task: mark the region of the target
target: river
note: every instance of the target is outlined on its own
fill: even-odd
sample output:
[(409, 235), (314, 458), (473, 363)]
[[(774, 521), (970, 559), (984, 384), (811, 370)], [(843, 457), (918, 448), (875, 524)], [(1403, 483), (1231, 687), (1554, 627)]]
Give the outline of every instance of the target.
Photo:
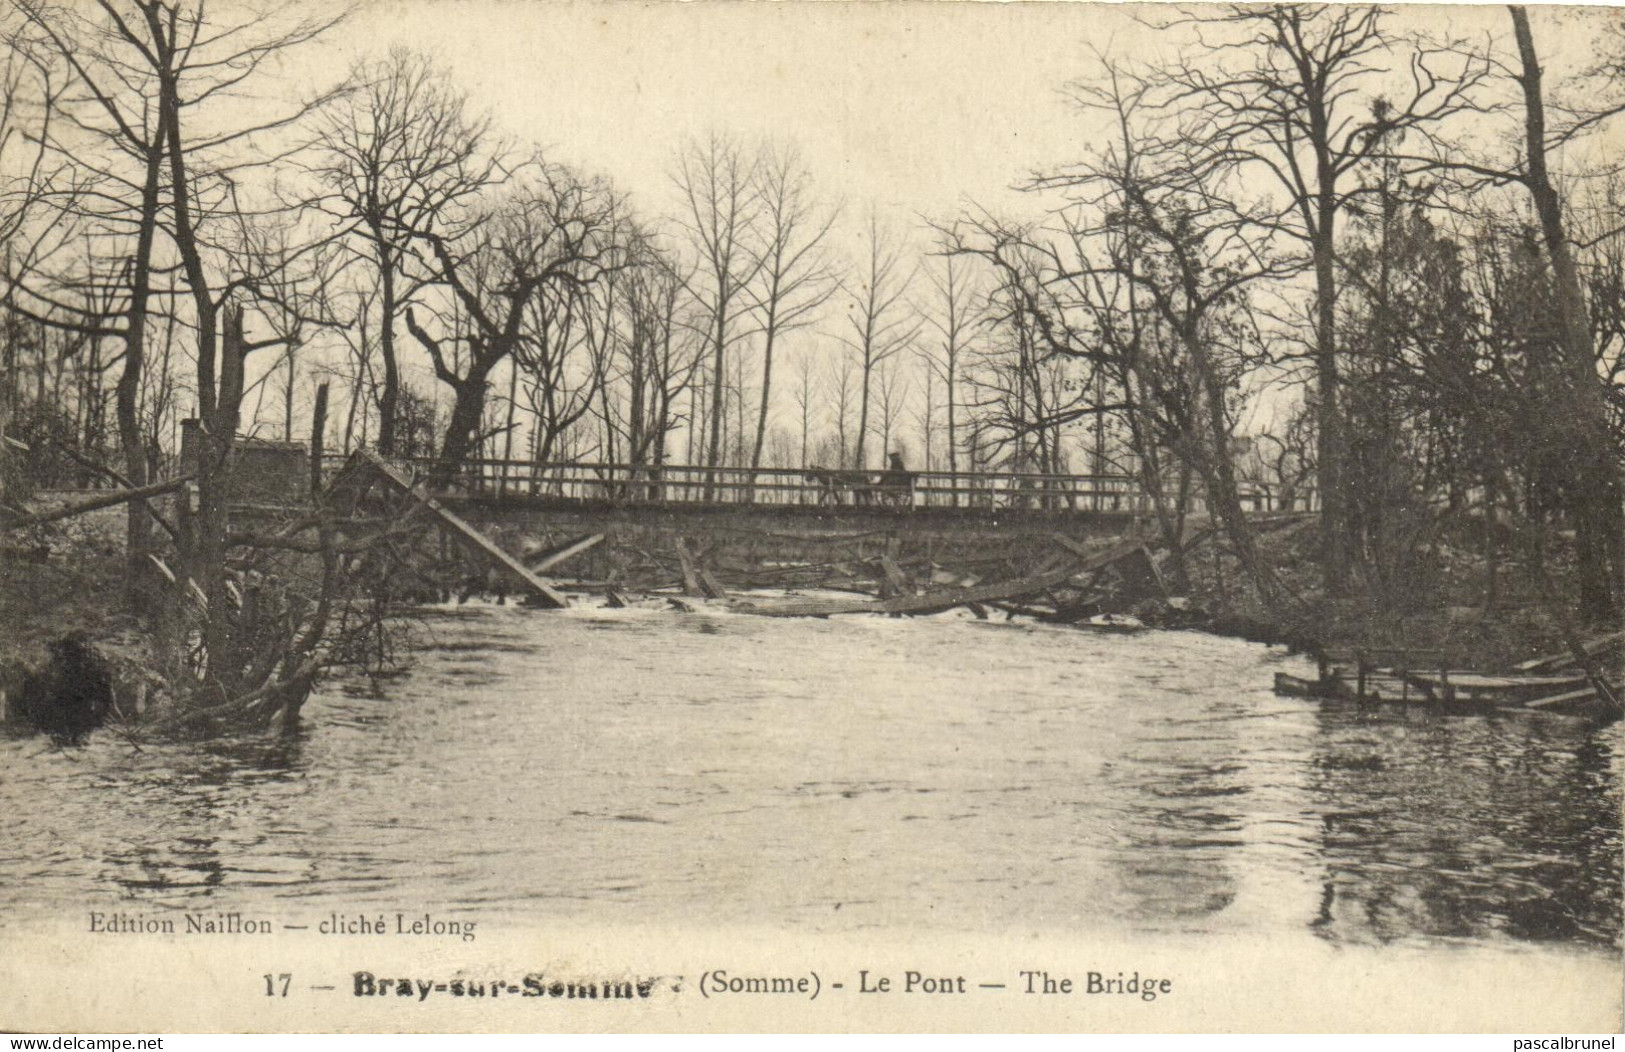
[(415, 626), (414, 662), (405, 674), (378, 682), (335, 678), (312, 699), (297, 737), (139, 746), (105, 730), (77, 749), (26, 736), (0, 741), (0, 925), (72, 910), (272, 910), (317, 918), (399, 907), (523, 923), (601, 917), (629, 925), (757, 925), (812, 934), (915, 928), (941, 932), (1292, 935), (1341, 944), (1509, 944), (1613, 952), (1621, 933), (1621, 728), (1544, 715), (1450, 716), (1274, 697), (1272, 671), (1306, 672), (1303, 661), (1253, 644), (1180, 631), (1106, 637), (1064, 627), (939, 618), (792, 620), (646, 609), (543, 612), (476, 604), (428, 611)]

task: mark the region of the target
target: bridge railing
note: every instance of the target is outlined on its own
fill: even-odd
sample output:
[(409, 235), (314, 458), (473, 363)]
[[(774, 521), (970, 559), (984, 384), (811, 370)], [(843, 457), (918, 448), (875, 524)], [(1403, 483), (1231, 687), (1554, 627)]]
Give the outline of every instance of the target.
[[(469, 459), (452, 472), (451, 493), (483, 497), (526, 497), (636, 504), (690, 503), (909, 508), (960, 508), (1143, 512), (1149, 508), (1134, 476), (1021, 473), (717, 467), (677, 464), (656, 465), (597, 462), (536, 462), (525, 460)], [(431, 477), (437, 464), (432, 458), (400, 460), (420, 477)]]
[[(654, 465), (599, 462), (536, 462), (527, 460), (469, 459), (452, 471), (449, 493), (487, 498), (524, 497), (626, 504), (747, 504), (781, 506), (870, 506), (896, 509), (929, 508), (1013, 509), (1148, 514), (1153, 510), (1136, 477), (1124, 474), (1071, 474), (972, 472), (715, 467), (679, 464)], [(1247, 511), (1262, 512), (1313, 510), (1314, 492), (1301, 490), (1285, 501), (1266, 487), (1246, 486), (1240, 496)], [(396, 462), (421, 478), (431, 477), (438, 462), (431, 458), (397, 458)], [(1190, 511), (1206, 511), (1200, 491), (1191, 495)], [(345, 458), (334, 453), (327, 458), (333, 468)]]

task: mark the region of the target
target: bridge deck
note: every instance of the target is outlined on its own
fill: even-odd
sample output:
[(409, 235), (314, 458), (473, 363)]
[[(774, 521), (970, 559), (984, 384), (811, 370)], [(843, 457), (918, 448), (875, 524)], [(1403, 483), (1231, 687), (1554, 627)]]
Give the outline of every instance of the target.
[[(450, 473), (451, 482), (436, 491), (446, 497), (542, 506), (554, 504), (749, 507), (760, 509), (864, 509), (898, 514), (930, 509), (1039, 511), (1057, 513), (1146, 513), (1151, 507), (1134, 476), (1020, 473), (758, 468), (713, 468), (691, 465), (642, 465), (603, 463), (541, 463), (517, 460), (470, 460)], [(430, 459), (396, 460), (397, 465), (420, 478), (433, 476), (438, 463)]]

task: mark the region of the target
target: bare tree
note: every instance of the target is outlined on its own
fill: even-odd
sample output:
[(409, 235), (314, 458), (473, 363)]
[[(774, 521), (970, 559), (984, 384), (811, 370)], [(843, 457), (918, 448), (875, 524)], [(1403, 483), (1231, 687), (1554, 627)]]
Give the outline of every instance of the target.
[[(1575, 527), (1580, 603), (1587, 616), (1599, 619), (1617, 616), (1625, 597), (1625, 520), (1617, 445), (1613, 438), (1605, 392), (1597, 377), (1597, 359), (1590, 314), (1563, 213), (1563, 203), (1548, 166), (1550, 142), (1543, 89), (1543, 74), (1525, 8), (1510, 6), (1521, 69), (1517, 79), (1524, 101), (1525, 165), (1518, 178), (1533, 198), (1557, 293), (1567, 388), (1550, 420), (1555, 430), (1552, 439), (1558, 453), (1552, 464), (1568, 463), (1574, 476), (1567, 503)], [(1625, 106), (1614, 106), (1610, 111), (1586, 116), (1587, 124), (1621, 111)]]
[(1070, 375), (1069, 367), (1088, 360), (1060, 353), (1044, 338), (1028, 299), (1043, 281), (1044, 253), (1012, 246), (1000, 256), (1000, 271), (983, 319), (988, 336), (980, 345), (965, 378), (976, 394), (966, 407), (975, 415), (976, 432), (981, 438), (986, 461), (1001, 457), (1017, 472), (1059, 473), (1062, 429), (1093, 411), (1087, 386)]
[[(605, 185), (584, 180), (558, 165), (536, 164), (531, 174), (488, 211), (476, 212), (454, 233), (425, 230), (414, 235), (429, 248), (432, 280), (444, 289), (451, 301), (442, 313), (441, 328), (451, 330), (450, 338), (432, 335), (407, 307), (406, 327), (430, 355), (436, 376), (452, 390), (454, 398), (434, 474), (437, 484), (448, 484), (472, 451), (480, 445), (488, 382), (494, 370), (534, 335), (526, 329), (527, 314), (545, 294), (555, 294), (573, 309), (587, 290), (618, 262), (616, 247), (603, 236), (614, 206)], [(454, 346), (466, 347), (466, 360), (459, 364)]]
[(774, 352), (781, 337), (811, 324), (838, 287), (836, 271), (822, 248), (838, 213), (833, 208), (820, 212), (811, 195), (811, 175), (794, 146), (783, 145), (766, 149), (756, 172), (761, 209), (760, 260), (756, 282), (747, 288), (763, 339), (761, 387), (750, 466), (759, 467), (769, 414)]
[(671, 177), (681, 201), (680, 223), (697, 264), (690, 279), (690, 291), (699, 305), (709, 350), (710, 405), (708, 410), (705, 466), (718, 467), (723, 453), (722, 434), (726, 415), (725, 394), (728, 351), (743, 334), (738, 323), (752, 305), (747, 291), (768, 258), (751, 241), (762, 208), (761, 189), (757, 174), (757, 159), (743, 145), (714, 131), (706, 139), (688, 141), (678, 153)]
[(904, 267), (903, 250), (895, 234), (883, 226), (872, 209), (865, 227), (862, 259), (858, 270), (852, 275), (851, 300), (845, 313), (849, 330), (842, 337), (854, 356), (858, 370), (858, 416), (853, 463), (858, 468), (866, 467), (866, 439), (869, 429), (872, 380), (878, 366), (911, 346), (923, 324), (906, 298), (916, 270)]
[(796, 381), (792, 394), (798, 413), (799, 437), (799, 467), (809, 467), (810, 432), (814, 409), (820, 398), (820, 387), (814, 368), (814, 359), (808, 351), (804, 350), (796, 359), (795, 377)]
[[(137, 46), (140, 30), (129, 30), (106, 4), (95, 15), (28, 0), (15, 0), (27, 40), (11, 54), (49, 54), (35, 60), (42, 71), (60, 63), (78, 92), (70, 104), (70, 132), (65, 136), (48, 122), (40, 128), (38, 163), (48, 151), (64, 163), (43, 198), (51, 214), (20, 258), (11, 256), (9, 303), (26, 316), (80, 331), (94, 339), (113, 338), (124, 344), (122, 367), (115, 394), (115, 414), (124, 456), (123, 473), (133, 488), (147, 484), (148, 457), (142, 438), (139, 397), (145, 373), (148, 321), (154, 290), (153, 270), (158, 241), (167, 140), (159, 109), (165, 67), (143, 62)], [(83, 303), (61, 295), (64, 282), (49, 275), (48, 259), (64, 249), (74, 255), (78, 234), (88, 228), (100, 236), (114, 235), (129, 241), (115, 281), (127, 287), (117, 318), (108, 302), (87, 315)], [(147, 577), (146, 560), (152, 521), (144, 501), (127, 505), (126, 549), (129, 587), (138, 591)]]
[(684, 293), (684, 277), (646, 234), (636, 234), (629, 249), (624, 305), (628, 335), (624, 345), (624, 382), (627, 400), (626, 419), (627, 454), (630, 463), (662, 465), (666, 461), (668, 435), (683, 424), (676, 408), (681, 394), (691, 389), (703, 349), (681, 317)]
[(888, 357), (876, 368), (875, 407), (877, 411), (879, 427), (876, 433), (880, 440), (882, 452), (887, 455), (897, 451), (892, 444), (909, 397), (909, 380), (901, 366), (906, 359)]
[[(1619, 462), (1619, 438), (1614, 425), (1616, 385), (1600, 375), (1610, 367), (1599, 361), (1599, 339), (1607, 330), (1605, 300), (1589, 303), (1564, 195), (1554, 166), (1564, 149), (1608, 128), (1625, 109), (1616, 78), (1622, 67), (1616, 56), (1582, 80), (1584, 97), (1565, 107), (1547, 97), (1544, 71), (1525, 8), (1510, 5), (1515, 58), (1501, 59), (1493, 50), (1485, 60), (1488, 69), (1516, 85), (1515, 102), (1503, 107), (1485, 107), (1484, 112), (1517, 114), (1511, 157), (1488, 157), (1483, 136), (1465, 144), (1433, 140), (1417, 144), (1388, 144), (1385, 152), (1403, 163), (1411, 174), (1452, 176), (1464, 196), (1481, 196), (1490, 188), (1512, 185), (1527, 192), (1534, 210), (1556, 309), (1549, 357), (1559, 376), (1530, 390), (1545, 402), (1530, 415), (1542, 492), (1554, 494), (1575, 530), (1580, 609), (1590, 618), (1614, 619), (1625, 602), (1625, 520)], [(1616, 229), (1618, 217), (1610, 217), (1605, 226)], [(1612, 38), (1617, 48), (1621, 33), (1616, 27)]]
[(922, 356), (927, 368), (942, 382), (946, 419), (946, 442), (948, 471), (959, 471), (959, 387), (962, 363), (966, 352), (972, 347), (979, 318), (979, 291), (966, 259), (951, 252), (945, 243), (939, 264), (928, 268), (927, 275), (935, 294), (932, 309), (924, 313), (925, 322), (936, 332), (938, 340), (925, 346)]
[[(1399, 138), (1425, 136), (1441, 121), (1473, 105), (1469, 92), (1485, 75), (1482, 61), (1449, 49), (1408, 42), (1387, 28), (1390, 15), (1382, 8), (1281, 4), (1257, 7), (1237, 5), (1189, 17), (1202, 32), (1204, 58), (1181, 62), (1165, 70), (1169, 106), (1178, 107), (1179, 134), (1219, 159), (1262, 173), (1283, 191), (1285, 207), (1268, 221), (1306, 244), (1315, 277), (1313, 360), (1316, 372), (1323, 566), (1328, 590), (1336, 596), (1346, 588), (1350, 557), (1343, 470), (1345, 437), (1341, 407), (1337, 331), (1337, 226), (1346, 202), (1362, 190), (1352, 177), (1358, 168)], [(1389, 93), (1397, 81), (1404, 86), (1398, 97)]]
[[(1265, 607), (1275, 607), (1284, 596), (1275, 573), (1259, 556), (1253, 532), (1241, 506), (1230, 445), (1236, 418), (1230, 394), (1261, 344), (1247, 290), (1252, 286), (1298, 273), (1297, 262), (1269, 251), (1267, 218), (1228, 199), (1221, 189), (1227, 160), (1214, 158), (1188, 136), (1160, 137), (1139, 118), (1145, 84), (1125, 84), (1113, 75), (1099, 96), (1117, 120), (1120, 139), (1096, 155), (1033, 184), (1071, 199), (1059, 232), (1010, 227), (988, 219), (966, 224), (973, 233), (952, 230), (954, 249), (986, 259), (998, 276), (1005, 312), (1046, 352), (1114, 371), (1125, 401), (1117, 405), (1080, 406), (1077, 412), (1126, 412), (1136, 431), (1137, 454), (1170, 447), (1201, 479), (1208, 498)], [(1162, 522), (1170, 548), (1179, 549), (1177, 523)]]
[(856, 399), (854, 369), (851, 354), (841, 354), (831, 365), (826, 384), (834, 409), (838, 463), (843, 468), (855, 466), (850, 454), (854, 446), (851, 422), (853, 403)]
[(323, 207), (361, 241), (378, 277), (377, 347), (383, 372), (379, 394), (378, 449), (387, 456), (395, 451), (401, 380), (393, 330), (397, 316), (412, 294), (412, 282), (403, 290), (403, 256), (410, 252), (415, 234), (433, 229), (447, 212), (501, 180), (501, 149), (491, 142), (489, 117), (470, 114), (466, 97), (449, 86), (448, 76), (424, 56), (397, 48), (381, 61), (361, 63), (351, 76), (356, 87), (328, 113), (319, 134), (320, 156), (312, 168), (332, 195)]

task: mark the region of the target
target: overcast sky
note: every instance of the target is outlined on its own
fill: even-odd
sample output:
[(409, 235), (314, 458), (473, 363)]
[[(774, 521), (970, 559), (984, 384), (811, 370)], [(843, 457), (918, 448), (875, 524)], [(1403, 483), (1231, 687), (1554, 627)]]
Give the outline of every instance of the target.
[[(402, 45), (436, 55), (479, 109), (491, 111), (502, 132), (559, 160), (611, 177), (645, 217), (672, 216), (676, 207), (667, 173), (680, 142), (714, 128), (747, 137), (770, 134), (798, 144), (824, 196), (845, 201), (848, 219), (837, 241), (850, 254), (857, 248), (857, 220), (874, 202), (892, 223), (909, 223), (918, 215), (947, 218), (973, 203), (1015, 215), (1032, 214), (1041, 203), (1009, 189), (1035, 168), (1050, 167), (1084, 157), (1107, 131), (1066, 101), (1064, 85), (1094, 68), (1096, 52), (1152, 64), (1191, 39), (1187, 34), (1148, 29), (1139, 18), (1170, 14), (1171, 6), (1080, 3), (854, 2), (567, 2), (560, 0), (365, 0), (357, 16), (305, 55), (298, 86), (311, 91), (337, 79), (354, 60)], [(1454, 34), (1510, 37), (1506, 8), (1499, 6), (1418, 7), (1403, 18)], [(1535, 35), (1556, 81), (1567, 64), (1551, 60), (1563, 45), (1595, 38), (1596, 21), (1551, 8), (1535, 14)]]
[[(550, 148), (557, 157), (600, 171), (634, 194), (645, 212), (663, 211), (670, 198), (665, 172), (679, 141), (714, 127), (746, 135), (775, 134), (798, 143), (826, 190), (861, 206), (871, 200), (908, 212), (943, 214), (969, 198), (997, 206), (1012, 199), (1003, 191), (1030, 170), (1080, 157), (1100, 132), (1061, 95), (1064, 84), (1090, 69), (1094, 50), (1152, 62), (1181, 35), (1150, 31), (1135, 18), (1164, 6), (1065, 3), (810, 3), (593, 3), (544, 0), (375, 0), (325, 49), (339, 63), (400, 44), (439, 55), (465, 89), (515, 137)], [(1442, 31), (1508, 33), (1504, 7), (1414, 8)], [(1556, 46), (1561, 16), (1552, 11), (1536, 17), (1543, 51)]]
[(908, 212), (951, 212), (965, 196), (993, 196), (1030, 168), (1077, 155), (1090, 137), (1085, 123), (1058, 90), (1086, 67), (1092, 46), (1144, 55), (1157, 39), (1135, 23), (1128, 8), (1074, 4), (632, 4), (510, 2), (383, 2), (374, 4), (346, 31), (340, 48), (379, 53), (398, 43), (435, 53), (455, 72), (459, 82), (515, 136), (555, 149), (557, 155), (610, 175), (649, 211), (660, 211), (670, 198), (665, 172), (679, 141), (714, 127), (746, 135), (774, 134), (797, 142), (826, 190), (859, 205), (872, 199)]

